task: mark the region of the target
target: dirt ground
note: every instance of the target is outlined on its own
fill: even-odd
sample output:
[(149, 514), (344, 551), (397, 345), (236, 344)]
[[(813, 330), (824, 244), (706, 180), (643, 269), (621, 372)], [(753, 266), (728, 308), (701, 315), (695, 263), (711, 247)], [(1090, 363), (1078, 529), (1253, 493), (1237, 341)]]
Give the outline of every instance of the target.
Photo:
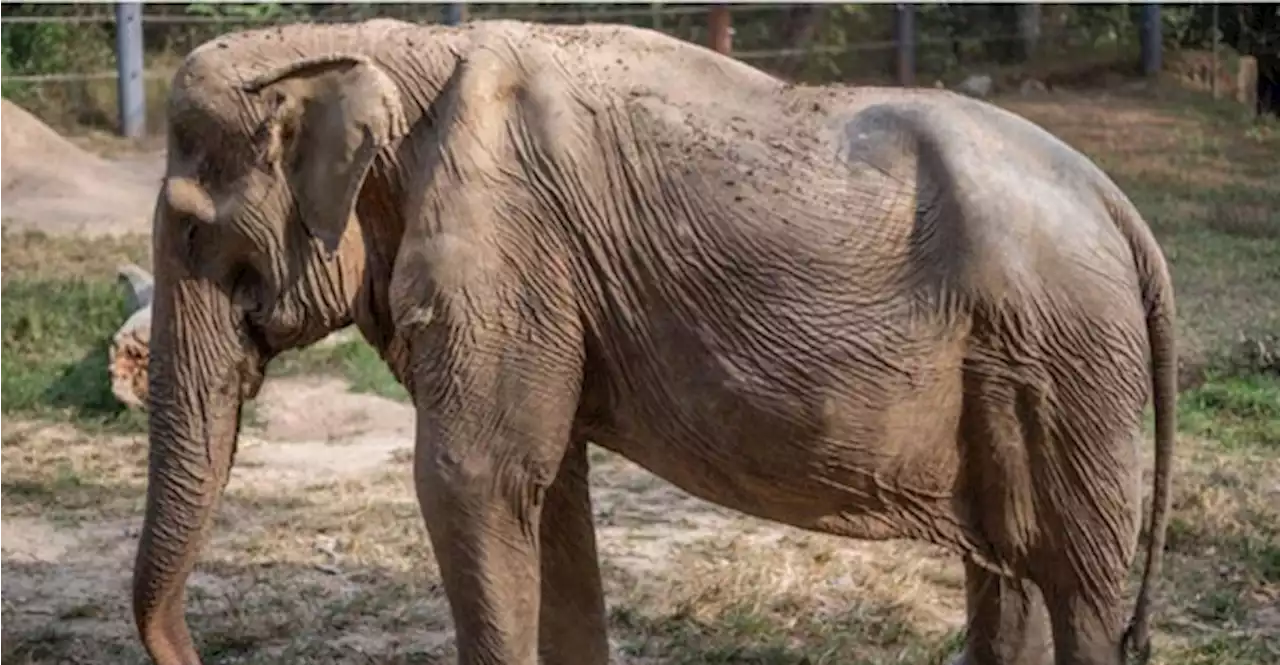
[(51, 234), (77, 234), (91, 237), (149, 232), (151, 212), (164, 167), (164, 152), (153, 149), (106, 158), (87, 151), (54, 131), (19, 106), (4, 99), (0, 104), (0, 121), (3, 171), (2, 176), (3, 214), (7, 226), (17, 231), (36, 230)]
[[(339, 379), (303, 377), (272, 380), (260, 394), (254, 424), (241, 440), (235, 470), (211, 541), (191, 582), (194, 620), (202, 639), (260, 640), (262, 628), (233, 623), (210, 631), (209, 622), (221, 625), (220, 615), (261, 605), (344, 604), (352, 597), (404, 599), (408, 610), (431, 618), (404, 631), (376, 611), (324, 625), (330, 611), (288, 608), (289, 617), (309, 617), (310, 626), (276, 626), (278, 631), (317, 631), (311, 638), (325, 642), (319, 662), (347, 662), (356, 654), (378, 659), (416, 654), (411, 662), (442, 662), (452, 642), (436, 569), (409, 482), (411, 407), (385, 398), (350, 393)], [(694, 552), (703, 567), (750, 554), (764, 567), (739, 570), (737, 584), (752, 584), (751, 575), (767, 574), (812, 598), (855, 591), (910, 613), (917, 626), (929, 625), (940, 634), (963, 625), (962, 570), (927, 547), (898, 543), (847, 543), (740, 516), (687, 495), (619, 457), (593, 450), (593, 493), (601, 554), (613, 592), (660, 596), (664, 585), (685, 581)], [(6, 467), (56, 463), (90, 449), (110, 464), (82, 460), (88, 473), (66, 472), (77, 483), (97, 483), (81, 506), (4, 517), (2, 534), (5, 637), (49, 631), (58, 654), (76, 654), (85, 663), (106, 663), (93, 655), (106, 644), (136, 658), (128, 606), (128, 585), (138, 532), (146, 461), (143, 437), (96, 437), (59, 425), (9, 420), (3, 426), (6, 446), (16, 442), (30, 459), (5, 458)], [(618, 663), (647, 663), (644, 657), (618, 653)]]

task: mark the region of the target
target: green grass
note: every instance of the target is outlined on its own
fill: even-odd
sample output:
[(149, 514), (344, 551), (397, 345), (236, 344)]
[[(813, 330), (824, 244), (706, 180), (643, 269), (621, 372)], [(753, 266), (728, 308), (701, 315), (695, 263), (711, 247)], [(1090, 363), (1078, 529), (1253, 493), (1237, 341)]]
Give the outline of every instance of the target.
[[(117, 431), (144, 431), (146, 415), (128, 410), (113, 397), (107, 377), (107, 350), (111, 337), (126, 318), (123, 288), (116, 281), (116, 266), (127, 261), (149, 268), (150, 239), (143, 237), (86, 239), (49, 236), (38, 232), (5, 233), (3, 247), (3, 380), (2, 413), (52, 420), (62, 420), (84, 427)], [(407, 396), (372, 348), (358, 338), (335, 345), (286, 352), (269, 366), (270, 375), (325, 374), (346, 377), (354, 390), (407, 400)], [(254, 405), (248, 402), (243, 417), (248, 425), (255, 421)]]
[(145, 426), (142, 414), (128, 410), (115, 399), (107, 379), (107, 350), (111, 336), (125, 319), (124, 293), (115, 283), (89, 280), (13, 279), (5, 282), (3, 289), (3, 351), (1, 376), (3, 413), (29, 415), (52, 419), (65, 419), (82, 426), (134, 429)]
[[(112, 394), (107, 375), (107, 352), (111, 337), (127, 317), (123, 288), (106, 278), (28, 279), (15, 276), (4, 282), (2, 398), (3, 413), (70, 422), (82, 427), (103, 428), (115, 431), (143, 431), (146, 426), (145, 414), (126, 409)], [(351, 390), (407, 400), (408, 396), (373, 349), (361, 339), (287, 352), (269, 366), (270, 375), (324, 374), (345, 377), (351, 384)], [(256, 414), (250, 402), (243, 413), (247, 423), (252, 423)]]
[(314, 347), (286, 352), (274, 360), (269, 369), (269, 375), (285, 376), (310, 375), (330, 375), (344, 377), (349, 383), (352, 391), (373, 394), (405, 401), (409, 399), (408, 393), (392, 374), (376, 351), (362, 339), (357, 338), (322, 347)]
[(1181, 432), (1218, 441), (1223, 447), (1258, 446), (1280, 452), (1280, 375), (1258, 375), (1218, 377), (1182, 394), (1179, 399), (1179, 428)]

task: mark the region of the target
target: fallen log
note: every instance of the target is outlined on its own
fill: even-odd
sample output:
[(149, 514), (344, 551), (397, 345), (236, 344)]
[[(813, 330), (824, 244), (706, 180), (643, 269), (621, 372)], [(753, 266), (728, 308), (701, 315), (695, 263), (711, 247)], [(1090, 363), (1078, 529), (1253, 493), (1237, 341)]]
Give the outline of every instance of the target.
[(119, 280), (126, 289), (126, 303), (131, 313), (113, 336), (108, 352), (108, 370), (112, 391), (115, 397), (129, 408), (146, 410), (148, 400), (148, 372), (153, 286), (153, 277), (146, 271), (132, 263), (118, 267)]

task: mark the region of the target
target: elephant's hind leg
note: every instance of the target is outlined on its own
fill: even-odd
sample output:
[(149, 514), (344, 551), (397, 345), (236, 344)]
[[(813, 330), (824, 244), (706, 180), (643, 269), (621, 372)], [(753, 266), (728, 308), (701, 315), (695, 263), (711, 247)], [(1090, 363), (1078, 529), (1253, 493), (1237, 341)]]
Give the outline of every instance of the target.
[[(1134, 435), (1139, 431), (1145, 379), (1142, 357), (1120, 343), (1128, 341), (1112, 326), (1086, 320), (1054, 323), (1053, 336), (1045, 335), (1039, 346), (1003, 353), (975, 354), (969, 360), (964, 427), (973, 514), (994, 550), (1020, 574), (1030, 578), (1042, 593), (1052, 629), (1056, 665), (1121, 665), (1120, 641), (1124, 626), (1123, 590), (1139, 529), (1140, 476)], [(985, 608), (976, 620), (996, 631), (1026, 632), (1034, 623), (1009, 622), (1002, 602)], [(969, 646), (972, 654), (980, 647), (977, 640)]]
[(541, 613), (539, 624), (539, 651), (544, 665), (607, 665), (609, 657), (605, 608), (598, 564), (593, 519), (589, 493), (587, 447), (584, 440), (573, 441), (546, 496), (541, 525), (541, 560), (542, 582)]
[[(1029, 473), (1026, 434), (1020, 423), (1017, 386), (998, 373), (981, 373), (966, 377), (966, 403), (962, 420), (962, 437), (966, 444), (971, 490), (972, 513), (977, 516), (982, 533), (1006, 561), (1015, 560), (1018, 552), (1025, 552), (1034, 528), (1034, 497)], [(1001, 576), (967, 562), (966, 575), (968, 627), (965, 652), (953, 665), (1045, 665), (1052, 662), (1049, 619), (1042, 594), (1032, 581)]]
[(1051, 399), (1036, 386), (1038, 381), (984, 385), (986, 396), (1007, 389), (1007, 405), (1017, 418), (994, 407), (984, 410), (996, 432), (1007, 426), (1009, 437), (993, 436), (986, 447), (970, 448), (973, 463), (986, 456), (974, 474), (973, 503), (984, 534), (1005, 561), (1031, 580), (1001, 579), (970, 566), (967, 572), (970, 621), (968, 665), (1004, 664), (1039, 665), (1049, 652), (1043, 621), (1046, 608), (1052, 629), (1054, 662), (1058, 665), (1120, 665), (1119, 640), (1123, 628), (1122, 591), (1136, 536), (1135, 451), (1130, 424), (1106, 414), (1108, 409), (1070, 410), (1071, 418), (1062, 417), (1061, 393)]
[(1136, 448), (1133, 444), (1137, 423), (1105, 422), (1105, 409), (1091, 412), (1075, 411), (1075, 420), (1054, 423), (1061, 440), (1056, 449), (1064, 457), (1045, 461), (1043, 474), (1036, 480), (1041, 489), (1043, 540), (1033, 554), (1033, 577), (1044, 593), (1052, 621), (1057, 665), (1123, 665), (1121, 641), (1126, 619), (1124, 587), (1135, 548), (1140, 521), (1137, 509), (1140, 505)]
[(1049, 640), (1049, 623), (1042, 595), (1033, 582), (999, 576), (973, 564), (966, 564), (966, 579), (968, 618), (966, 649), (962, 656), (954, 661), (952, 665), (1046, 665), (1052, 661), (1052, 652)]
[[(1124, 592), (1141, 525), (1141, 471), (1139, 455), (1142, 409), (1146, 394), (1147, 373), (1138, 342), (1127, 349), (1096, 342), (1082, 350), (1073, 367), (1052, 368), (1052, 392), (1039, 403), (1032, 451), (1039, 451), (1032, 463), (1041, 537), (1032, 552), (1032, 576), (1044, 593), (1051, 617), (1057, 665), (1121, 665), (1124, 659), (1121, 645), (1127, 614)], [(1121, 337), (1099, 324), (1093, 339), (1113, 341)]]

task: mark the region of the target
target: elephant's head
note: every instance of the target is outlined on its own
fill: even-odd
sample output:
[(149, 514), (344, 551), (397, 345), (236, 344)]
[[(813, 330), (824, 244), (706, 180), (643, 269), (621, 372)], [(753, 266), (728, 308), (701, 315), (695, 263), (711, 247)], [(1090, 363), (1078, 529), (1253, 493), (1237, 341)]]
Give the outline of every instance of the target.
[(169, 103), (168, 166), (155, 208), (153, 235), (155, 272), (149, 391), (150, 461), (145, 520), (135, 564), (133, 602), (138, 629), (153, 660), (164, 665), (199, 662), (184, 619), (184, 587), (232, 463), (242, 402), (256, 393), (267, 361), (282, 351), (315, 341), (352, 320), (352, 306), (363, 287), (366, 255), (355, 206), (378, 156), (387, 152), (407, 128), (398, 84), (371, 59), (360, 54), (333, 55), (331, 39), (312, 45), (315, 57), (307, 57), (305, 45), (263, 32), (209, 43), (192, 53), (175, 77)]

